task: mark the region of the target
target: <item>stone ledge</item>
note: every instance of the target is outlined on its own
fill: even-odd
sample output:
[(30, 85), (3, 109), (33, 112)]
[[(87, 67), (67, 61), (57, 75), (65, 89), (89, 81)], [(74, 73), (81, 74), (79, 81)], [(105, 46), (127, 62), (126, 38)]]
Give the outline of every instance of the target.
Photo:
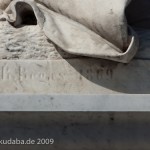
[(149, 112), (150, 110), (150, 95), (0, 95), (0, 111), (6, 111), (4, 112), (11, 111), (15, 112), (20, 111), (29, 111), (29, 112), (33, 111), (50, 112)]

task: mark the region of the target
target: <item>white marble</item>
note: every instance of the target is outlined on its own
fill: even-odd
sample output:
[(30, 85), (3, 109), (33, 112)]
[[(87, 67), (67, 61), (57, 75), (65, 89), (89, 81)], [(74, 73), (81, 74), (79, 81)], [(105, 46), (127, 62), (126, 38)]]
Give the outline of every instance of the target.
[(20, 93), (43, 94), (48, 94), (52, 93), (61, 94), (115, 94), (119, 93), (134, 94), (150, 94), (150, 85), (149, 81), (150, 77), (149, 74), (150, 61), (142, 60), (135, 60), (131, 62), (131, 63), (127, 65), (114, 63), (113, 62), (103, 61), (99, 59), (90, 59), (84, 58), (82, 59), (52, 60), (48, 61), (36, 60), (15, 60), (17, 61), (11, 60), (10, 61), (4, 60), (0, 60), (0, 93), (4, 93), (6, 94), (11, 93), (15, 94)]
[[(14, 34), (15, 44), (17, 44), (16, 49), (29, 49), (26, 47), (31, 47), (32, 52), (36, 45), (26, 41), (24, 41), (24, 36), (29, 37), (29, 41), (35, 39), (36, 43), (42, 39), (39, 32), (37, 33), (36, 29), (38, 29), (35, 25), (40, 25), (40, 31), (42, 31), (44, 36), (68, 53), (76, 55), (83, 56), (106, 59), (124, 63), (129, 63), (137, 52), (139, 46), (138, 37), (131, 27), (129, 28), (126, 20), (125, 9), (130, 0), (123, 1), (117, 0), (112, 1), (114, 2), (108, 2), (104, 0), (95, 0), (95, 2), (92, 0), (85, 0), (82, 2), (74, 0), (70, 1), (37, 0), (13, 0), (11, 3), (11, 0), (3, 1), (5, 0), (0, 0), (0, 8), (2, 13), (0, 16), (0, 22), (8, 22), (13, 26), (9, 27), (4, 27), (4, 31), (10, 28), (15, 28), (18, 32), (13, 32)], [(12, 45), (14, 41), (10, 39), (11, 42), (6, 46), (9, 50), (15, 49), (15, 47)], [(0, 37), (5, 37), (5, 35), (11, 35), (11, 33), (6, 32)], [(43, 41), (43, 45), (49, 50), (49, 46), (45, 45), (46, 41)], [(33, 28), (23, 28), (23, 26), (34, 26)], [(19, 28), (21, 28), (21, 33), (25, 34), (17, 36), (20, 32)], [(35, 49), (38, 49), (42, 46), (40, 46)], [(8, 6), (5, 10), (6, 4)], [(128, 29), (131, 33), (129, 35)], [(145, 4), (145, 0), (143, 3)]]
[(127, 95), (124, 94), (120, 95), (0, 95), (0, 111), (3, 112), (3, 111), (7, 112), (17, 112), (15, 111), (24, 112), (75, 112), (145, 112), (150, 112), (150, 95)]

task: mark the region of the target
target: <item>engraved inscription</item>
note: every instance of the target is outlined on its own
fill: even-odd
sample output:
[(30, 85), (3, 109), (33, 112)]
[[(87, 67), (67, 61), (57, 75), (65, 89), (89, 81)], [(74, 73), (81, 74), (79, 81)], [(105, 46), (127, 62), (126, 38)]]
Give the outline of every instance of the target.
[[(6, 63), (8, 62), (1, 64), (0, 69), (0, 80), (26, 81), (27, 80), (45, 81), (52, 81), (59, 82), (63, 80), (64, 81), (73, 80), (74, 76), (75, 73), (76, 75), (76, 80), (77, 78), (80, 82), (83, 78), (89, 80), (93, 79), (100, 80), (103, 78), (103, 74), (110, 77), (109, 73), (106, 69), (99, 67), (101, 68), (95, 68), (87, 67), (87, 69), (84, 68), (84, 70), (81, 69), (77, 71), (76, 69), (70, 68), (66, 69), (66, 67), (65, 65), (63, 70), (62, 72), (62, 68), (54, 70), (56, 69), (51, 68), (47, 68), (47, 65), (41, 66), (37, 64), (35, 64), (32, 66), (29, 65), (31, 64), (23, 65), (20, 63)], [(111, 76), (112, 78), (112, 75)]]
[[(49, 71), (52, 69), (47, 70), (46, 65), (45, 67), (41, 67), (37, 65), (30, 67), (30, 65), (25, 65), (25, 67), (20, 64), (11, 63), (7, 63), (0, 66), (0, 80), (4, 80), (23, 81), (29, 80), (44, 81), (44, 82), (49, 81), (56, 81), (68, 80), (66, 79), (70, 77), (69, 76), (72, 78), (74, 73), (76, 73), (72, 70), (66, 71), (65, 74), (63, 74), (65, 73), (60, 71), (62, 70), (56, 70), (53, 72)], [(66, 75), (67, 74), (69, 75), (67, 78)]]
[(16, 67), (12, 69), (11, 66), (5, 66), (7, 65), (0, 67), (0, 80), (20, 80), (18, 81), (27, 80), (48, 80), (48, 79), (47, 75), (48, 76), (46, 72), (41, 72), (33, 71), (35, 72), (30, 72), (25, 68), (21, 66), (14, 66)]

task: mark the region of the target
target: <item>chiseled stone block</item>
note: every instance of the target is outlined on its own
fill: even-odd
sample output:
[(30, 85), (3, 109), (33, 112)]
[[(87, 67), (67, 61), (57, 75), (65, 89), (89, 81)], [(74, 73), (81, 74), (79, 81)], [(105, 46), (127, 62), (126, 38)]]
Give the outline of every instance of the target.
[(129, 64), (118, 64), (114, 62), (105, 61), (98, 59), (82, 58), (76, 59), (72, 59), (62, 60), (64, 59), (56, 60), (10, 60), (0, 60), (0, 93), (11, 93), (15, 94), (20, 93), (25, 93), (48, 94), (52, 93), (61, 94), (114, 94), (118, 93), (137, 94), (150, 94), (150, 83), (148, 82), (150, 78), (149, 71), (150, 61), (142, 60), (134, 60)]

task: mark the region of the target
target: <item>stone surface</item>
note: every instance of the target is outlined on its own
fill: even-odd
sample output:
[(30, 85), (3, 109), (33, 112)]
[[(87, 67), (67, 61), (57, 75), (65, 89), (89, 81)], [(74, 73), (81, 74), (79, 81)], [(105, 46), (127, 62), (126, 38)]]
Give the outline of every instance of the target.
[[(21, 28), (23, 26), (39, 25), (47, 38), (67, 52), (75, 55), (106, 59), (124, 63), (128, 63), (135, 55), (139, 46), (138, 42), (138, 38), (134, 31), (130, 28), (128, 29), (127, 23), (124, 10), (129, 1), (127, 0), (123, 2), (119, 0), (115, 0), (111, 3), (104, 0), (99, 0), (94, 2), (91, 0), (85, 0), (81, 3), (75, 0), (69, 1), (38, 0), (14, 0), (7, 8), (4, 13), (0, 17), (0, 21), (6, 21), (10, 22), (13, 27), (17, 28)], [(34, 30), (28, 32), (28, 29), (23, 28), (25, 37), (27, 36), (31, 41), (35, 40), (38, 44), (39, 39), (35, 39), (40, 36), (36, 32), (36, 27), (34, 26)], [(23, 46), (24, 36), (22, 40), (22, 35), (19, 35), (18, 39), (18, 35), (15, 31), (15, 45), (18, 44), (16, 49), (30, 49), (26, 46), (27, 42)], [(13, 43), (14, 41), (10, 39), (10, 44), (8, 49), (15, 50)], [(38, 48), (35, 45), (29, 42), (28, 45), (32, 49), (36, 48), (38, 52)], [(6, 30), (11, 27), (6, 27), (5, 26)], [(4, 1), (0, 2), (5, 5)], [(46, 48), (45, 41), (43, 41)], [(111, 26), (108, 24), (111, 22)], [(90, 13), (87, 11), (90, 10)], [(21, 47), (21, 43), (23, 43)], [(100, 6), (103, 5), (103, 7)], [(43, 50), (46, 51), (46, 49)]]
[(14, 59), (12, 60), (21, 59), (30, 59), (49, 60), (53, 60), (65, 58), (65, 59), (69, 58), (73, 58), (76, 57), (76, 56), (69, 54), (65, 52), (56, 46), (50, 41), (48, 40), (38, 25), (29, 26), (25, 26), (21, 28), (17, 28), (17, 29), (11, 26), (8, 22), (4, 21), (5, 22), (0, 22), (0, 60), (4, 59), (7, 60)]
[[(95, 32), (101, 35), (110, 42), (110, 40), (113, 44), (116, 43), (112, 37), (113, 32), (115, 32), (116, 39), (119, 38), (122, 42), (122, 40), (125, 42), (119, 44), (123, 45), (127, 42), (129, 45), (129, 42), (123, 38), (117, 37), (117, 35), (121, 34), (121, 36), (128, 36), (125, 34), (126, 28), (126, 22), (121, 23), (122, 19), (119, 23), (123, 24), (123, 30), (118, 29), (118, 25), (112, 26), (104, 26), (112, 31), (108, 32), (109, 30), (104, 30), (98, 25), (99, 28), (97, 30), (97, 21), (101, 21), (99, 23), (103, 25), (102, 19), (96, 20), (95, 24), (91, 23), (91, 19), (95, 22), (95, 17), (90, 18), (90, 16), (83, 11), (83, 16), (88, 18), (87, 19), (83, 19), (75, 13), (73, 13), (74, 9), (69, 11), (65, 6), (61, 6), (61, 10), (56, 9), (60, 4), (60, 2), (49, 1), (45, 0), (35, 0), (35, 1), (39, 8), (45, 14), (40, 16), (39, 12), (31, 9), (24, 3), (28, 2), (31, 7), (34, 4), (29, 2), (31, 2), (27, 0), (25, 1), (22, 0), (16, 4), (15, 3), (12, 5), (16, 5), (16, 9), (18, 16), (20, 15), (22, 21), (16, 26), (12, 23), (11, 25), (6, 21), (7, 17), (6, 13), (10, 14), (10, 12), (8, 13), (9, 8), (4, 12), (1, 11), (0, 14), (2, 13), (0, 21), (0, 42), (1, 40), (0, 49), (0, 59), (4, 59), (8, 60), (13, 59), (38, 59), (47, 60), (75, 58), (80, 57), (65, 52), (69, 47), (65, 45), (64, 51), (57, 47), (49, 40), (54, 39), (55, 35), (53, 31), (62, 29), (61, 34), (58, 32), (59, 38), (61, 37), (61, 43), (65, 39), (61, 35), (69, 36), (68, 33), (72, 33), (74, 29), (68, 30), (64, 30), (63, 26), (66, 19), (70, 25), (73, 24), (78, 28), (82, 27), (68, 20), (67, 16), (85, 26), (86, 26)], [(136, 32), (140, 38), (140, 47), (138, 55), (137, 53), (137, 58), (148, 59), (150, 58), (149, 53), (149, 39), (146, 37), (149, 37), (149, 29), (144, 29), (137, 25), (140, 29), (136, 30), (133, 25), (133, 28)], [(91, 42), (83, 41), (89, 37), (80, 37), (82, 38), (79, 43), (74, 41), (76, 40), (71, 37), (67, 37), (69, 41), (71, 39), (73, 40), (67, 42), (71, 44), (72, 46), (71, 41), (73, 41), (73, 48), (76, 52), (78, 48), (80, 49), (79, 56), (82, 53), (81, 47), (85, 42), (85, 46), (83, 46), (86, 52), (90, 51), (90, 47), (93, 45), (89, 46), (87, 45)], [(142, 3), (143, 5), (148, 4), (146, 0), (144, 1), (135, 3), (133, 0), (130, 6), (132, 6), (127, 8), (126, 14), (127, 20), (128, 18), (131, 20), (133, 19), (132, 15), (135, 16), (133, 5), (135, 8), (139, 7), (138, 3)], [(124, 14), (120, 9), (125, 7), (124, 3), (117, 1), (119, 5), (115, 5), (113, 9), (120, 15), (119, 11)], [(0, 9), (4, 10), (9, 4), (12, 0), (0, 0)], [(92, 48), (92, 54), (88, 55), (89, 56), (95, 57), (96, 53), (102, 50), (104, 54), (107, 50), (103, 51), (103, 47), (98, 49)], [(53, 17), (58, 15), (56, 13), (54, 16), (50, 9), (54, 10), (62, 15), (67, 17), (62, 17), (60, 23), (58, 18)], [(39, 25), (41, 25), (38, 20), (42, 21), (42, 17), (48, 19), (45, 24), (40, 29)], [(76, 9), (82, 11), (82, 4), (77, 2), (74, 3), (78, 6)], [(120, 18), (109, 14), (109, 19), (113, 21)], [(119, 52), (114, 59), (120, 59), (116, 61), (122, 61)], [(45, 12), (49, 12), (49, 16), (50, 16), (55, 20), (51, 21), (47, 18), (47, 13)], [(99, 2), (103, 4), (105, 8), (109, 7), (103, 0)], [(97, 12), (98, 11), (93, 10), (93, 16), (97, 15), (102, 14)], [(91, 0), (85, 2), (87, 10)], [(83, 34), (81, 30), (76, 37), (75, 35), (74, 37), (81, 38), (79, 37)], [(98, 2), (94, 3), (92, 1), (92, 7), (95, 7), (95, 9), (100, 6), (94, 5)], [(135, 43), (135, 38), (132, 42), (133, 47), (137, 44), (137, 40)], [(108, 55), (111, 55), (107, 58), (111, 59), (113, 52), (110, 51)], [(51, 23), (55, 21), (57, 22), (54, 27)], [(140, 11), (142, 18), (145, 14), (141, 13), (142, 7)], [(135, 49), (131, 47), (131, 51), (135, 51)], [(40, 6), (42, 5), (47, 6), (47, 8)], [(29, 22), (33, 19), (36, 22)], [(57, 45), (61, 45), (57, 40)], [(99, 40), (99, 45), (103, 44)], [(115, 47), (111, 46), (111, 50)], [(83, 56), (87, 54), (83, 52)], [(51, 30), (52, 26), (55, 29)], [(128, 54), (133, 56), (133, 53)], [(106, 54), (103, 58), (107, 57)], [(41, 5), (37, 4), (41, 2)], [(147, 11), (150, 9), (146, 9), (146, 13)], [(106, 15), (103, 12), (102, 15)], [(135, 19), (139, 19), (136, 16)], [(107, 19), (103, 21), (107, 22)], [(91, 34), (87, 28), (89, 34)], [(106, 31), (109, 33), (107, 35)], [(37, 16), (35, 17), (36, 12)], [(100, 15), (100, 17), (105, 18), (103, 17)], [(20, 8), (22, 8), (22, 12)], [(114, 16), (114, 20), (112, 19)], [(50, 29), (47, 27), (51, 27)], [(112, 27), (113, 29), (109, 29)], [(126, 55), (124, 59), (126, 59)], [(71, 4), (72, 2), (68, 3)], [(46, 9), (49, 8), (50, 10)], [(104, 39), (101, 40), (104, 41)]]
[[(82, 58), (81, 56), (73, 55), (70, 54), (66, 52), (47, 39), (43, 32), (38, 25), (35, 25), (25, 26), (17, 29), (11, 26), (8, 22), (4, 21), (5, 22), (0, 22), (0, 42), (1, 40), (0, 49), (0, 60), (19, 60), (23, 59), (36, 60), (50, 60), (65, 59), (78, 58)], [(150, 30), (146, 29), (142, 29), (134, 28), (138, 34), (140, 38), (140, 45), (139, 50), (136, 56), (136, 58), (143, 59), (150, 59), (149, 48), (149, 38), (146, 38), (150, 36)]]
[(142, 60), (133, 60), (130, 64), (126, 65), (120, 63), (120, 64), (115, 63), (98, 59), (91, 59), (86, 58), (84, 59), (73, 59), (45, 61), (39, 60), (40, 61), (34, 60), (17, 60), (19, 61), (9, 60), (11, 61), (6, 60), (0, 61), (0, 93), (32, 93), (45, 94), (49, 93), (68, 94), (114, 94), (118, 93), (135, 94), (150, 94), (150, 83), (148, 82), (150, 78), (149, 71), (150, 61)]
[(39, 113), (30, 113), (32, 112), (25, 113), (21, 112), (17, 113), (12, 113), (0, 113), (1, 122), (0, 125), (0, 139), (4, 139), (17, 138), (26, 140), (30, 138), (35, 140), (38, 138), (54, 138), (55, 142), (54, 145), (0, 145), (1, 150), (35, 150), (48, 150), (46, 149), (55, 150), (95, 150), (99, 149), (110, 150), (149, 150), (150, 144), (149, 139), (150, 141), (150, 127), (150, 113), (143, 112), (137, 113), (138, 112), (130, 113), (132, 112), (120, 113), (110, 113), (88, 112), (84, 113), (78, 112), (65, 112), (45, 113), (47, 112)]
[(0, 0), (0, 9), (5, 10), (3, 9), (7, 9), (6, 8), (12, 0)]
[[(99, 59), (86, 58), (82, 58), (66, 53), (46, 39), (44, 34), (40, 29), (38, 25), (32, 26), (26, 26), (18, 28), (14, 28), (4, 21), (0, 23), (0, 94), (0, 112), (0, 140), (3, 139), (17, 138), (22, 139), (52, 138), (56, 139), (54, 145), (50, 145), (44, 146), (40, 145), (0, 145), (0, 149), (8, 150), (12, 149), (45, 150), (50, 149), (55, 150), (59, 149), (64, 150), (92, 150), (97, 149), (114, 150), (118, 150), (122, 149), (126, 150), (146, 150), (150, 148), (149, 139), (150, 139), (149, 130), (150, 121), (149, 113), (141, 113), (144, 111), (150, 111), (149, 95), (127, 95), (123, 94), (150, 94), (149, 72), (150, 61), (145, 59), (149, 59), (149, 40), (147, 31), (141, 34), (141, 43), (144, 43), (144, 51), (140, 51), (136, 58), (144, 60), (134, 60), (129, 64), (125, 65)], [(0, 9), (5, 9), (7, 5), (11, 0), (0, 0)], [(11, 113), (9, 111), (36, 111), (36, 113), (27, 112)], [(125, 111), (132, 111), (129, 113), (122, 113)], [(10, 113), (2, 113), (7, 110)], [(49, 93), (55, 93), (55, 96)], [(107, 111), (112, 113), (103, 113)], [(134, 112), (140, 111), (140, 114)], [(82, 94), (90, 94), (86, 96)], [(42, 0), (41, 3), (46, 2)], [(79, 94), (77, 95), (70, 95), (72, 94)], [(37, 113), (38, 110), (42, 112)], [(46, 110), (50, 112), (45, 113)], [(7, 93), (13, 93), (10, 95)], [(5, 93), (6, 95), (1, 95)]]
[(127, 95), (123, 94), (119, 95), (56, 95), (52, 94), (50, 95), (46, 94), (48, 95), (0, 95), (0, 104), (1, 102), (0, 108), (0, 112), (4, 112), (2, 111), (9, 112), (50, 112), (141, 112), (145, 111), (146, 112), (150, 112), (150, 95)]

